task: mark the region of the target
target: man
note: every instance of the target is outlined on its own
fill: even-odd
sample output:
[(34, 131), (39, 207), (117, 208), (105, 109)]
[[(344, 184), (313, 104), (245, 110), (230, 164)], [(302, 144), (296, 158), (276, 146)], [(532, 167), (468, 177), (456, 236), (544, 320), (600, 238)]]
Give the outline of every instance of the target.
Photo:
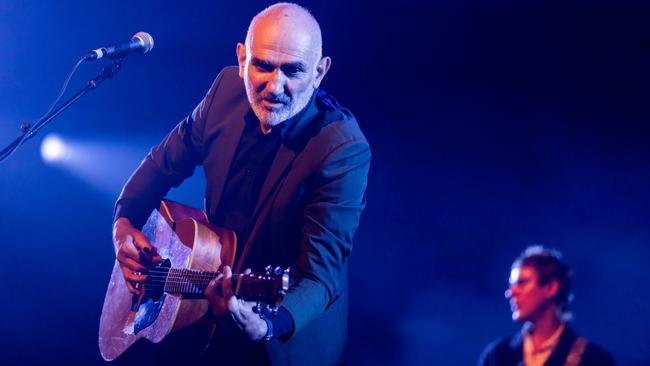
[(504, 338), (489, 345), (482, 354), (478, 364), (485, 366), (505, 366), (512, 365), (539, 366), (543, 365), (550, 366), (566, 366), (614, 365), (612, 358), (606, 351), (576, 334), (567, 324), (570, 317), (568, 306), (571, 296), (572, 273), (570, 268), (563, 260), (560, 252), (539, 246), (533, 246), (526, 249), (513, 263), (509, 281), (510, 285), (504, 294), (510, 301), (512, 320), (523, 323), (522, 331), (511, 336)]
[(126, 184), (116, 204), (113, 238), (119, 261), (130, 292), (138, 293), (138, 284), (146, 280), (146, 270), (162, 260), (138, 229), (170, 188), (178, 185), (193, 173), (195, 166), (202, 165), (206, 176), (205, 209), (211, 223), (235, 231), (238, 237), (236, 265), (258, 271), (268, 264), (292, 267), (292, 284), (276, 317), (252, 311), (255, 304), (232, 296), (230, 278), (233, 270), (229, 267), (204, 291), (219, 326), (209, 351), (222, 361), (243, 364), (293, 364), (326, 365), (339, 363), (347, 332), (347, 258), (352, 248), (352, 239), (365, 203), (365, 192), (370, 161), (369, 147), (353, 116), (332, 97), (318, 88), (331, 65), (331, 58), (322, 56), (320, 26), (308, 11), (296, 4), (278, 3), (261, 12), (251, 21), (244, 44), (237, 44), (238, 68), (223, 69), (200, 104), (152, 150)]

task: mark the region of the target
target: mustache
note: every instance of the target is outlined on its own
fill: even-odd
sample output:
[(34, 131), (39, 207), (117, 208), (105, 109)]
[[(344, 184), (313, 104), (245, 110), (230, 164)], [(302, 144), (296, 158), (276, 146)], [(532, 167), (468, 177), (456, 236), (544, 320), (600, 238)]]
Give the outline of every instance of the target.
[(258, 100), (266, 100), (273, 103), (277, 103), (288, 104), (291, 100), (291, 98), (285, 94), (274, 94), (266, 92), (264, 92), (260, 94), (259, 93)]

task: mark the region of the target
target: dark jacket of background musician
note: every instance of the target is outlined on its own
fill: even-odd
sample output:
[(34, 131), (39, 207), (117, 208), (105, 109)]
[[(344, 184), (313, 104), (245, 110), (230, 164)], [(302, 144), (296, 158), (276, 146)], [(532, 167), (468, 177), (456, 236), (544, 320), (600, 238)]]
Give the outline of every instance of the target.
[[(521, 332), (517, 333), (494, 342), (486, 347), (482, 354), (478, 363), (479, 366), (523, 366), (523, 336)], [(545, 366), (564, 366), (565, 362), (573, 344), (578, 337), (577, 335), (570, 327), (566, 326), (556, 347), (551, 354), (545, 364)], [(579, 366), (611, 366), (615, 365), (614, 361), (609, 353), (594, 343), (589, 342), (583, 354)]]

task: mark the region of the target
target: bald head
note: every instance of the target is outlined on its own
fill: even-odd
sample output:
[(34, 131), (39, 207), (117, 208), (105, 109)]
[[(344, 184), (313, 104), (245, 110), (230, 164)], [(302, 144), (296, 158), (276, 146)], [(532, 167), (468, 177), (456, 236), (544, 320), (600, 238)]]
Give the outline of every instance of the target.
[(307, 10), (295, 4), (287, 3), (279, 3), (265, 9), (253, 18), (248, 30), (245, 44), (239, 43), (237, 49), (240, 76), (244, 79), (247, 96), (253, 110), (260, 121), (265, 132), (274, 126), (294, 116), (304, 109), (330, 67), (332, 60), (328, 57), (322, 57), (322, 46), (321, 31), (317, 21)]
[(300, 43), (305, 43), (313, 53), (313, 57), (318, 60), (322, 57), (322, 39), (320, 26), (316, 20), (308, 10), (296, 4), (283, 2), (272, 5), (258, 13), (252, 20), (247, 31), (246, 42), (246, 46), (249, 50), (253, 42), (262, 35), (277, 35), (276, 40), (277, 38), (290, 37), (299, 38)]

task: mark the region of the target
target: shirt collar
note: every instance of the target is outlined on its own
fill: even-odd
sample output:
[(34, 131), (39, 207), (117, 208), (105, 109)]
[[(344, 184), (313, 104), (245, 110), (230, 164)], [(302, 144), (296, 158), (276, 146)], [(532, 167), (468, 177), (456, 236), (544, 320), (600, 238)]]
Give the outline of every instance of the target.
[(532, 353), (538, 353), (547, 351), (551, 349), (555, 348), (559, 341), (561, 335), (565, 328), (565, 324), (563, 322), (554, 333), (538, 347), (535, 348), (532, 340), (531, 329), (530, 327), (525, 327), (523, 331), (524, 337), (524, 345), (531, 348), (529, 348)]

